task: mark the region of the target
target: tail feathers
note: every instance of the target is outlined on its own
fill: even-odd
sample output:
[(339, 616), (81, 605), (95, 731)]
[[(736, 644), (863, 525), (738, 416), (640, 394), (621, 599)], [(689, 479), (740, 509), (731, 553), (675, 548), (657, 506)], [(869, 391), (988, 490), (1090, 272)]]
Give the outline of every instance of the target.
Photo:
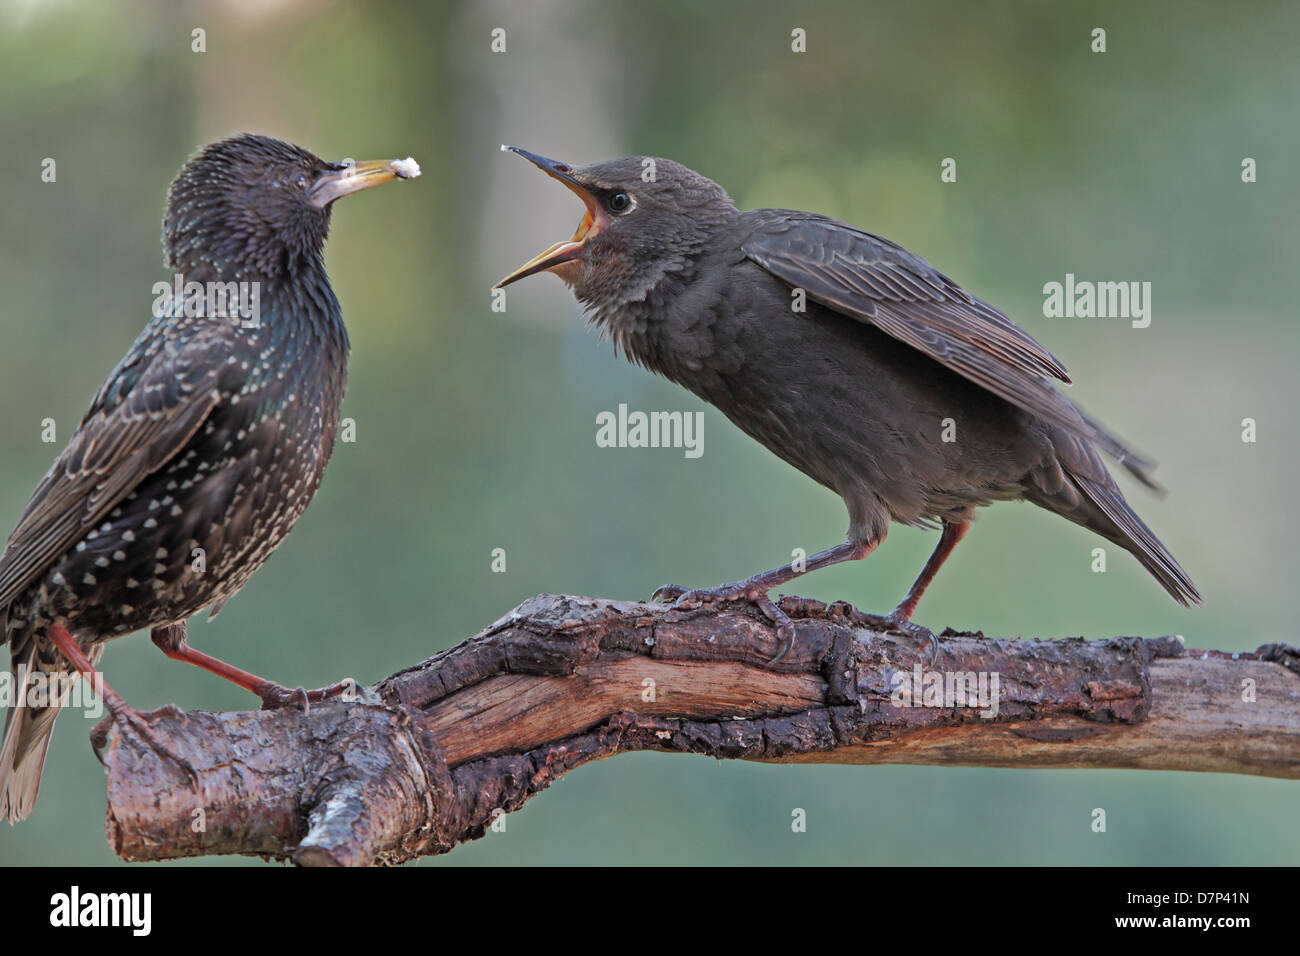
[(1071, 474), (1070, 478), (1085, 502), (1094, 506), (1066, 515), (1130, 551), (1159, 582), (1175, 601), (1184, 606), (1201, 605), (1202, 597), (1191, 579), (1151, 530), (1130, 507), (1117, 488), (1109, 487), (1076, 474)]
[(13, 661), (11, 686), (15, 697), (9, 704), (3, 742), (0, 746), (0, 817), (14, 824), (29, 816), (35, 805), (44, 764), (61, 701), (52, 706), (27, 706), (29, 685), (38, 668), (34, 642), (27, 654)]
[(54, 708), (46, 708), (33, 713), (22, 707), (22, 711), (8, 726), (3, 750), (0, 754), (0, 816), (13, 824), (25, 819), (34, 809), (39, 789), (42, 773), (58, 710)]

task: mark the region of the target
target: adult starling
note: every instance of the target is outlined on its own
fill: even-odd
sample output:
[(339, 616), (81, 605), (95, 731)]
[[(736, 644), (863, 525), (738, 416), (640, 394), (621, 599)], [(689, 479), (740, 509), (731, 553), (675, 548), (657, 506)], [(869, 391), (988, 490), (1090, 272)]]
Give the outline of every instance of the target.
[[(94, 672), (107, 640), (145, 627), (168, 656), (189, 661), (236, 682), (275, 707), (300, 695), (190, 648), (185, 641), (186, 617), (206, 607), (215, 614), (276, 548), (312, 499), (333, 448), (345, 384), (348, 337), (321, 258), (334, 200), (377, 184), (420, 174), (414, 160), (338, 164), (324, 161), (303, 148), (262, 136), (242, 135), (206, 146), (187, 163), (171, 185), (162, 229), (167, 269), (183, 278), (182, 296), (155, 306), (154, 316), (99, 391), (75, 434), (31, 497), (0, 559), (0, 623), (11, 648), (16, 698), (10, 702), (0, 763), (0, 815), (14, 823), (31, 813), (56, 715), (76, 675), (94, 679), (114, 716), (147, 733), (147, 726)], [(190, 290), (224, 289), (229, 301), (199, 295)]]
[(895, 243), (823, 216), (778, 208), (739, 212), (720, 185), (671, 160), (637, 156), (578, 168), (511, 147), (580, 197), (587, 209), (575, 236), (544, 251), (498, 285), (549, 270), (568, 283), (597, 326), (627, 358), (689, 389), (785, 461), (843, 497), (850, 516), (847, 542), (809, 557), (801, 569), (787, 565), (720, 588), (690, 591), (673, 586), (656, 593), (688, 605), (714, 600), (750, 599), (776, 624), (787, 653), (795, 633), (787, 616), (767, 596), (770, 590), (808, 571), (868, 555), (884, 540), (891, 522), (943, 529), (937, 546), (908, 593), (884, 622), (900, 630), (929, 634), (909, 622), (922, 593), (968, 528), (976, 508), (1001, 500), (1025, 499), (1083, 526), (1131, 552), (1177, 602), (1199, 605), (1201, 597), (1184, 570), (1128, 505), (1098, 453), (1104, 450), (1150, 487), (1149, 465), (1088, 418), (1058, 391), (1052, 380), (1070, 381), (1062, 364), (1010, 319)]

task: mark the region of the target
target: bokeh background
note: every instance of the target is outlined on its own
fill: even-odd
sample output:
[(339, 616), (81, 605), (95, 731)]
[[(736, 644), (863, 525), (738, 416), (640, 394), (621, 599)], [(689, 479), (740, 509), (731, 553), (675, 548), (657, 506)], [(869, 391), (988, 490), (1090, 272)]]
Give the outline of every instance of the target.
[[(459, 641), (538, 591), (637, 599), (668, 580), (697, 586), (728, 581), (840, 541), (846, 522), (841, 502), (770, 455), (689, 394), (612, 356), (558, 280), (545, 275), (510, 288), (506, 313), (491, 311), (490, 284), (574, 227), (582, 211), (570, 195), (497, 145), (506, 141), (578, 164), (637, 152), (672, 157), (722, 182), (742, 208), (771, 205), (819, 210), (895, 239), (1007, 312), (1070, 366), (1075, 401), (1160, 462), (1163, 501), (1126, 482), (1135, 505), (1187, 567), (1207, 597), (1201, 611), (1177, 609), (1129, 556), (1112, 550), (1107, 574), (1091, 573), (1089, 534), (1028, 505), (987, 510), (921, 605), (918, 620), (1011, 636), (1184, 634), (1189, 645), (1239, 650), (1294, 637), (1297, 297), (1298, 5), (1278, 4), (809, 3), (568, 0), (428, 4), (271, 2), (133, 3), (0, 1), (0, 519), (8, 529), (58, 449), (39, 440), (42, 418), (57, 420), (61, 447), (107, 373), (143, 325), (162, 269), (157, 235), (167, 183), (198, 144), (245, 129), (287, 138), (330, 158), (416, 156), (426, 175), (340, 203), (326, 259), (354, 344), (345, 414), (357, 420), (357, 443), (340, 444), (318, 497), (287, 542), (215, 622), (191, 627), (194, 644), (282, 682), (316, 687), (349, 674), (370, 682)], [(1300, 860), (1296, 783), (1227, 775), (878, 767), (783, 767), (634, 753), (577, 770), (508, 818), (508, 829), (421, 865), (622, 863), (1283, 864)], [(103, 834), (103, 774), (86, 741), (91, 722), (72, 713), (60, 720), (36, 815), (0, 836), (0, 864), (114, 863)], [(103, 661), (108, 680), (138, 707), (248, 708), (241, 690), (161, 656), (142, 633), (114, 642)], [(880, 610), (894, 606), (934, 544), (934, 534), (898, 528), (871, 559), (807, 577), (797, 592)], [(1153, 283), (1153, 324), (1141, 331), (1118, 319), (1044, 319), (1042, 285), (1066, 276)], [(618, 407), (705, 412), (705, 453), (595, 447), (595, 415)], [(1108, 833), (1090, 832), (1092, 808), (1106, 808)], [(957, 183), (939, 181), (942, 158), (957, 159)], [(1241, 182), (1242, 158), (1258, 160), (1258, 183)], [(1092, 28), (1107, 29), (1107, 53), (1090, 52)], [(507, 573), (491, 573), (491, 549), (506, 549)], [(807, 833), (790, 832), (794, 807), (808, 811)], [(57, 159), (57, 183), (40, 181), (43, 158)], [(807, 53), (791, 52), (793, 28), (807, 30)], [(1240, 440), (1245, 417), (1258, 421), (1258, 442)], [(491, 52), (492, 29), (506, 30), (506, 52)], [(194, 28), (206, 30), (206, 53), (191, 51)]]

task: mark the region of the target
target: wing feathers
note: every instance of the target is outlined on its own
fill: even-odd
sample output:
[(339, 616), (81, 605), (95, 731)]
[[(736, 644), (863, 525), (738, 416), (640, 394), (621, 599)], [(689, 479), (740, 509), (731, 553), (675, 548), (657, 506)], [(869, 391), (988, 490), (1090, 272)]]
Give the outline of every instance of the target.
[(217, 380), (230, 347), (233, 326), (222, 322), (207, 322), (203, 328), (188, 328), (185, 342), (169, 340), (164, 346), (142, 352), (140, 344), (154, 336), (153, 323), (142, 335), (132, 353), (120, 364), (93, 403), (78, 430), (34, 492), (0, 559), (0, 609), (43, 575), (51, 563), (70, 548), (144, 478), (170, 460), (187, 443), (221, 399)]
[(1154, 486), (1147, 472), (1151, 465), (1086, 417), (1053, 386), (1051, 379), (1070, 382), (1064, 365), (996, 308), (970, 295), (923, 260), (889, 241), (823, 217), (777, 211), (778, 217), (764, 220), (742, 244), (743, 254), (786, 284), (803, 289), (810, 298), (845, 315), (873, 325), (1003, 399), (1081, 439), (1096, 443), (1146, 484)]

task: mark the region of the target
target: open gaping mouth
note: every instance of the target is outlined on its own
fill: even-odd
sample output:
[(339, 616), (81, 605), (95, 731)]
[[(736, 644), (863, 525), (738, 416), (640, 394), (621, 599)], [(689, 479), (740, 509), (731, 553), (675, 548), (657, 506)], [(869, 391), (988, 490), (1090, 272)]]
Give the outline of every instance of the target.
[(501, 288), (525, 277), (560, 266), (577, 258), (589, 240), (600, 233), (605, 218), (597, 197), (573, 177), (569, 166), (516, 147), (502, 145), (501, 150), (517, 153), (563, 184), (582, 200), (586, 208), (583, 218), (572, 238), (555, 244), (526, 263), (496, 284), (496, 288)]

